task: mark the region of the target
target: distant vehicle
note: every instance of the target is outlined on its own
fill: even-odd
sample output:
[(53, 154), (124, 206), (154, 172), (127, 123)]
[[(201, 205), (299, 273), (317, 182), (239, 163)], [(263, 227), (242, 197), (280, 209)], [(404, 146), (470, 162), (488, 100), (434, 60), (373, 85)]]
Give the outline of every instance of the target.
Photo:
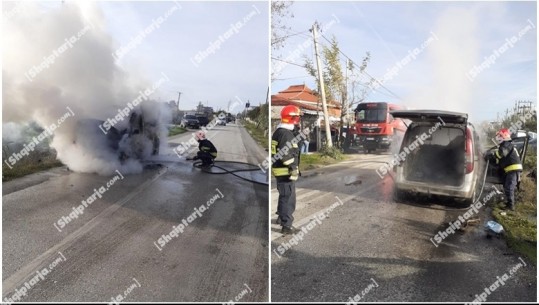
[(181, 121), (180, 126), (184, 128), (190, 128), (199, 129), (200, 127), (200, 123), (196, 116), (192, 115), (185, 115), (183, 119)]
[(199, 122), (200, 126), (207, 126), (207, 125), (210, 121), (208, 117), (206, 116), (205, 116), (200, 115), (196, 116), (196, 118)]
[(226, 121), (227, 123), (234, 122), (236, 119), (233, 115), (229, 113), (226, 118)]
[(367, 153), (369, 153), (379, 148), (388, 149), (394, 141), (395, 143), (400, 132), (401, 136), (406, 131), (406, 126), (402, 120), (394, 118), (390, 113), (390, 111), (403, 109), (403, 107), (401, 106), (384, 102), (367, 102), (363, 103), (360, 103), (355, 110), (356, 123), (355, 129), (359, 142)]
[[(482, 160), (478, 135), (473, 125), (467, 122), (468, 114), (433, 110), (402, 110), (390, 112), (392, 116), (396, 118), (412, 120), (405, 133), (399, 152), (405, 156), (394, 169), (395, 175), (395, 197), (400, 200), (408, 194), (425, 195), (436, 195), (456, 198), (471, 204), (475, 198), (478, 182), (484, 172), (481, 170)], [(425, 135), (430, 135), (427, 139)], [(421, 138), (423, 143), (419, 142)]]
[(225, 119), (221, 119), (217, 118), (216, 125), (221, 126), (226, 126), (226, 122), (227, 123)]
[(528, 132), (528, 137), (529, 139), (528, 144), (528, 148), (532, 149), (536, 151), (537, 149), (537, 133), (533, 132)]

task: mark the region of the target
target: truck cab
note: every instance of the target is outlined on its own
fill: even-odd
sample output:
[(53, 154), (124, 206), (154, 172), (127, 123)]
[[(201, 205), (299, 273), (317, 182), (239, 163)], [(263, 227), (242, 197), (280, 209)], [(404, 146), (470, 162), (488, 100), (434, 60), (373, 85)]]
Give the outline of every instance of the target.
[(406, 131), (406, 126), (403, 120), (393, 117), (389, 111), (400, 110), (404, 108), (398, 105), (381, 102), (367, 102), (365, 103), (360, 103), (355, 110), (355, 116), (356, 120), (355, 129), (360, 145), (364, 148), (365, 152), (369, 153), (380, 148), (385, 149), (389, 149), (393, 142), (397, 142), (397, 137)]

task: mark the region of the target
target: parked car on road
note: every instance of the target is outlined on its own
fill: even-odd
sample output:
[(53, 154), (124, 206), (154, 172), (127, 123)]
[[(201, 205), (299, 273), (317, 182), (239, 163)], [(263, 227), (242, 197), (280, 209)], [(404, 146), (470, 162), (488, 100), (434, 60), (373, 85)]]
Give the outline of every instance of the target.
[(411, 122), (406, 131), (399, 152), (405, 157), (395, 168), (395, 195), (398, 200), (409, 194), (422, 195), (436, 195), (455, 198), (471, 204), (475, 198), (478, 184), (482, 178), (482, 154), (480, 150), (479, 137), (473, 125), (468, 122), (468, 115), (464, 113), (432, 110), (399, 110), (391, 112), (392, 117), (411, 120)]
[(200, 126), (207, 126), (207, 125), (210, 121), (208, 117), (206, 116), (196, 116), (196, 118), (199, 122)]
[(195, 115), (185, 115), (183, 119), (181, 121), (180, 126), (186, 128), (190, 128), (199, 129), (200, 127), (200, 123)]

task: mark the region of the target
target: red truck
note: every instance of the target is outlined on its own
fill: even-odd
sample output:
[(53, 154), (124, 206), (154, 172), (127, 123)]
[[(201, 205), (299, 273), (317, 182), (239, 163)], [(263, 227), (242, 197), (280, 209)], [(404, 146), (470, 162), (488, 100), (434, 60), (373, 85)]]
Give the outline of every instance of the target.
[(405, 132), (407, 128), (404, 122), (400, 119), (393, 118), (388, 111), (397, 110), (403, 110), (403, 106), (382, 102), (366, 102), (358, 104), (355, 110), (355, 130), (359, 142), (367, 153), (369, 153), (379, 148), (388, 149), (397, 138)]

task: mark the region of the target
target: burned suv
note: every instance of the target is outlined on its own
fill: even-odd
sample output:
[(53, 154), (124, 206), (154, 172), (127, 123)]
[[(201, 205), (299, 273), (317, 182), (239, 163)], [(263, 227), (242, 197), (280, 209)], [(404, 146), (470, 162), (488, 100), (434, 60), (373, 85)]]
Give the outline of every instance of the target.
[(479, 137), (473, 125), (468, 122), (468, 115), (464, 113), (432, 110), (400, 110), (390, 112), (394, 117), (412, 121), (406, 131), (400, 149), (401, 156), (405, 156), (395, 168), (395, 194), (397, 199), (401, 199), (408, 194), (445, 196), (463, 200), (467, 203), (472, 203), (475, 198), (477, 186), (482, 172), (482, 156), (479, 145)]
[(115, 156), (121, 163), (130, 158), (142, 160), (150, 156), (159, 154), (161, 127), (158, 122), (158, 118), (149, 111), (139, 108), (131, 111), (129, 115), (129, 119), (121, 122), (116, 126), (112, 126), (104, 133), (103, 125), (105, 121), (94, 119), (82, 119), (77, 122), (73, 144), (84, 148), (89, 154), (96, 158), (110, 159), (109, 156)]

